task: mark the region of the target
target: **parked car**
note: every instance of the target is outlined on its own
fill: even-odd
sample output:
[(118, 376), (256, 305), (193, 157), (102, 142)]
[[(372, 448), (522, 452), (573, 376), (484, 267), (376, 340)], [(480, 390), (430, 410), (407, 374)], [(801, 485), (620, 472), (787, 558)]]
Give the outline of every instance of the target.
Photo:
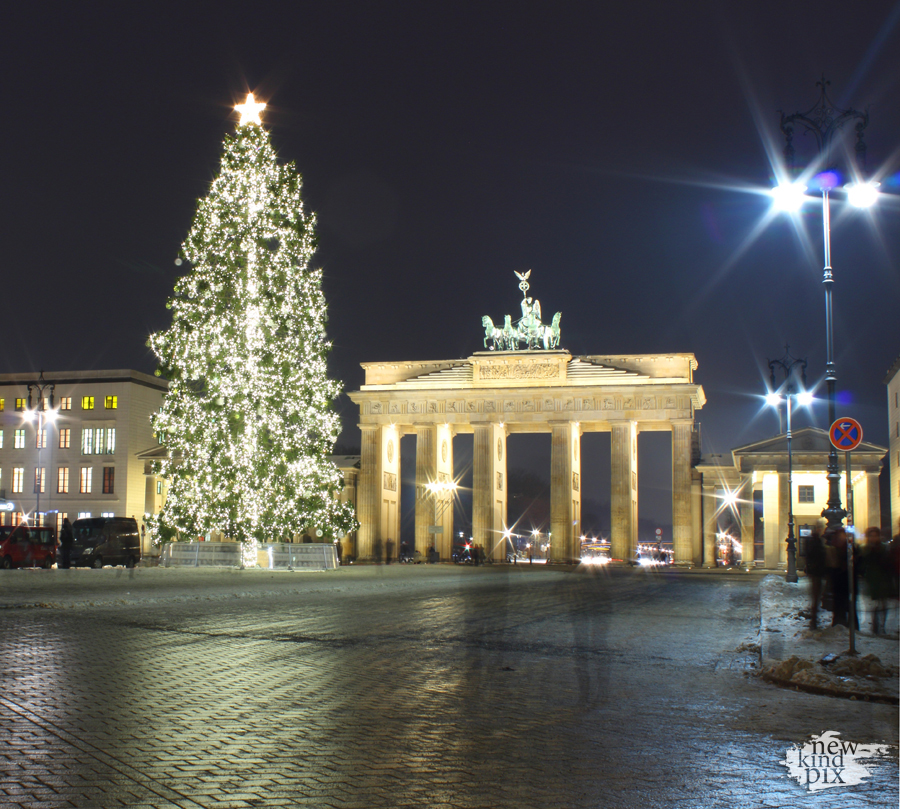
[(74, 539), (71, 551), (71, 566), (84, 566), (100, 568), (106, 565), (122, 565), (133, 568), (141, 558), (141, 546), (137, 523), (134, 518), (119, 517), (80, 518), (72, 524)]
[(57, 547), (56, 527), (48, 526), (35, 527), (21, 524), (17, 526), (0, 526), (0, 566), (6, 569), (24, 566), (34, 566), (50, 568), (55, 560)]

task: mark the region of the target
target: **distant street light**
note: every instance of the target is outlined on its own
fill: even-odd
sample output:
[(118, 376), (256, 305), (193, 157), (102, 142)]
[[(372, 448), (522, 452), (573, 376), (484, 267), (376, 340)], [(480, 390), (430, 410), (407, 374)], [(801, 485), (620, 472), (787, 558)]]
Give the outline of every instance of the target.
[[(783, 393), (786, 401), (786, 430), (788, 461), (788, 498), (789, 512), (787, 546), (787, 570), (785, 580), (789, 582), (798, 582), (796, 568), (796, 544), (794, 530), (792, 467), (792, 402), (795, 397), (800, 401), (801, 396), (804, 402), (812, 402), (812, 394), (805, 390), (807, 360), (795, 358), (790, 355), (789, 347), (785, 345), (785, 356), (780, 359), (768, 361), (772, 391), (766, 396), (767, 402), (779, 408), (779, 423), (780, 421), (780, 404), (783, 392), (776, 390), (775, 367), (781, 368), (784, 375)], [(800, 369), (802, 385), (798, 393), (793, 382), (797, 369)]]
[[(853, 122), (857, 140), (854, 148), (860, 171), (865, 165), (866, 145), (863, 137), (869, 120), (868, 113), (836, 107), (827, 95), (828, 82), (824, 77), (816, 84), (821, 90), (820, 98), (809, 110), (786, 115), (782, 112), (780, 126), (786, 140), (784, 154), (788, 168), (793, 170), (795, 153), (793, 145), (794, 127), (798, 125), (815, 137), (820, 165), (823, 169), (815, 176), (822, 200), (824, 255), (823, 283), (825, 287), (826, 319), (826, 380), (828, 404), (828, 423), (832, 424), (836, 418), (836, 372), (834, 359), (832, 298), (833, 274), (831, 263), (830, 228), (830, 193), (841, 188), (840, 176), (832, 164), (831, 146), (834, 136), (845, 124)], [(821, 513), (826, 519), (828, 528), (839, 526), (847, 513), (841, 506), (840, 493), (840, 475), (837, 449), (831, 445), (827, 464), (829, 489), (827, 508)], [(773, 207), (782, 211), (799, 211), (805, 199), (806, 186), (796, 182), (785, 182), (772, 189)], [(857, 208), (869, 208), (878, 200), (878, 183), (857, 180), (843, 187), (848, 201)]]
[[(23, 417), (30, 422), (34, 419), (35, 411), (32, 406), (32, 392), (37, 391), (37, 416), (38, 424), (36, 442), (38, 453), (38, 461), (35, 479), (36, 507), (34, 525), (41, 525), (40, 498), (41, 490), (45, 482), (41, 460), (44, 441), (44, 419), (50, 422), (54, 421), (57, 414), (53, 408), (54, 404), (55, 383), (46, 383), (41, 370), (38, 382), (28, 384), (27, 409)], [(46, 389), (50, 390), (49, 401), (49, 411), (46, 407), (46, 401), (43, 394)]]

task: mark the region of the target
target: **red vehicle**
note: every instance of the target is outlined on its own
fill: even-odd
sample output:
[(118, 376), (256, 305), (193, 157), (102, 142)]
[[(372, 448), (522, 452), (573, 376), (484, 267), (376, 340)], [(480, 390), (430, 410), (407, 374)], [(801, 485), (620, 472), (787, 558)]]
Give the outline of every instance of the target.
[(55, 560), (57, 545), (56, 529), (50, 525), (37, 527), (21, 524), (17, 526), (0, 526), (0, 567), (7, 569), (21, 566), (50, 568)]

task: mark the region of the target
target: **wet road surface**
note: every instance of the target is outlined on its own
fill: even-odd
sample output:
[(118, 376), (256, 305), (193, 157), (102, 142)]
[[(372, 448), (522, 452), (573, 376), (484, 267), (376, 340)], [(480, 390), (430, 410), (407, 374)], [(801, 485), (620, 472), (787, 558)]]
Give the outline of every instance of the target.
[(898, 800), (897, 755), (873, 763), (871, 779), (858, 786), (809, 793), (789, 779), (780, 761), (789, 745), (830, 728), (855, 741), (897, 743), (897, 708), (792, 692), (759, 682), (753, 675), (754, 653), (737, 651), (741, 642), (754, 643), (758, 629), (758, 579), (624, 570), (582, 574), (545, 569), (394, 566), (348, 569), (303, 579), (293, 592), (252, 597), (193, 600), (197, 590), (173, 600), (68, 609), (22, 609), (0, 611), (0, 763), (0, 804), (18, 807), (244, 807), (248, 806), (385, 807), (895, 807)]

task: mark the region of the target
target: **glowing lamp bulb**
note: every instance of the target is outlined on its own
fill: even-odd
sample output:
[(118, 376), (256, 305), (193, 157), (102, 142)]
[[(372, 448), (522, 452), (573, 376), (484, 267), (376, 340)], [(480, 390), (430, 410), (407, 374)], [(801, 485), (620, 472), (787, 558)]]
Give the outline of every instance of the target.
[(770, 191), (773, 201), (773, 206), (777, 211), (792, 212), (796, 212), (801, 208), (806, 198), (805, 196), (806, 186), (798, 183), (785, 183), (777, 186)]
[(773, 407), (777, 407), (781, 402), (781, 398), (780, 394), (774, 392), (766, 395), (766, 400), (767, 404)]
[(799, 393), (797, 397), (798, 404), (802, 406), (807, 407), (811, 406), (814, 400), (813, 392), (808, 391), (804, 391)]
[(847, 193), (848, 201), (854, 206), (858, 208), (867, 208), (872, 206), (876, 203), (878, 196), (878, 189), (879, 184), (874, 182), (851, 183), (847, 188)]

